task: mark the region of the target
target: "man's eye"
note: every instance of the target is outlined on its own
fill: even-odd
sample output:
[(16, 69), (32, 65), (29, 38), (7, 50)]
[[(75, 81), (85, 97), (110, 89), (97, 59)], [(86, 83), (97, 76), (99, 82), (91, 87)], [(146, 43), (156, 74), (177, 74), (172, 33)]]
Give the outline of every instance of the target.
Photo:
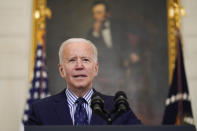
[(83, 61), (89, 61), (89, 59), (85, 58), (84, 57)]
[(70, 59), (69, 62), (71, 62), (75, 61), (75, 59)]

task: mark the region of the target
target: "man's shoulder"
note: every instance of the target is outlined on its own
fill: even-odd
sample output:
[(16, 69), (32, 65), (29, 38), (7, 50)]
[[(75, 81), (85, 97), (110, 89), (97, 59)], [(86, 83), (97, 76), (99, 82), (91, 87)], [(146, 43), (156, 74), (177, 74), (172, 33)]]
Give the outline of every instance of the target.
[(114, 96), (104, 94), (94, 89), (93, 88), (94, 93), (96, 93), (104, 99), (108, 99), (106, 100), (110, 99), (108, 100), (113, 100)]
[(66, 96), (64, 92), (66, 91), (64, 90), (59, 93), (55, 95), (49, 96), (45, 98), (37, 100), (32, 104), (37, 105), (45, 105), (50, 104), (54, 102), (63, 100), (64, 99), (65, 101), (66, 97)]
[(113, 101), (114, 97), (114, 96), (109, 95), (101, 94), (102, 98), (106, 101)]

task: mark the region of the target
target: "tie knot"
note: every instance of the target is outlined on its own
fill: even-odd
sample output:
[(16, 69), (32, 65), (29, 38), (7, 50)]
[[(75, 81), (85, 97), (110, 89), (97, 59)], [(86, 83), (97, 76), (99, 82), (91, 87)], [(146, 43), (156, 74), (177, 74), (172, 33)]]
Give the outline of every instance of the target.
[(85, 99), (80, 97), (80, 98), (77, 99), (76, 102), (78, 105), (83, 105), (81, 104), (86, 103), (86, 100)]

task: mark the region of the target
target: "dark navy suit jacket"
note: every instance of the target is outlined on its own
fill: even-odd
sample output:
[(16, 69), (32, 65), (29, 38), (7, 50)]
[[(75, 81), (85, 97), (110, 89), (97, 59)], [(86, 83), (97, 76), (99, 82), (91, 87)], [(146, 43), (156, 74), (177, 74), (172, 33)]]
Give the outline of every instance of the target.
[[(33, 104), (31, 108), (29, 119), (27, 123), (27, 125), (73, 125), (72, 120), (70, 115), (70, 111), (68, 106), (67, 99), (65, 92), (65, 90), (63, 90), (63, 91), (56, 95), (43, 99), (40, 100), (34, 103)], [(137, 119), (137, 118), (131, 110), (130, 110), (122, 115), (111, 124), (116, 125), (128, 125), (141, 124), (140, 120)], [(92, 111), (92, 116), (91, 118), (90, 125), (106, 125), (107, 123), (99, 116), (93, 112)], [(113, 106), (113, 97), (111, 96), (102, 95), (102, 96), (104, 100), (104, 106), (106, 110), (112, 110)]]

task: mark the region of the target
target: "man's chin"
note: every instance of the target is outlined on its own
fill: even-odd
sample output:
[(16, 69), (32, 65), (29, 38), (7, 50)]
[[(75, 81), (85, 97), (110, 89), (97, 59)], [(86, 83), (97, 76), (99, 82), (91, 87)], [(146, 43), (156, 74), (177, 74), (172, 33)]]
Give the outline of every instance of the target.
[(74, 88), (79, 89), (85, 89), (90, 87), (86, 84), (79, 84), (74, 86), (76, 87)]

